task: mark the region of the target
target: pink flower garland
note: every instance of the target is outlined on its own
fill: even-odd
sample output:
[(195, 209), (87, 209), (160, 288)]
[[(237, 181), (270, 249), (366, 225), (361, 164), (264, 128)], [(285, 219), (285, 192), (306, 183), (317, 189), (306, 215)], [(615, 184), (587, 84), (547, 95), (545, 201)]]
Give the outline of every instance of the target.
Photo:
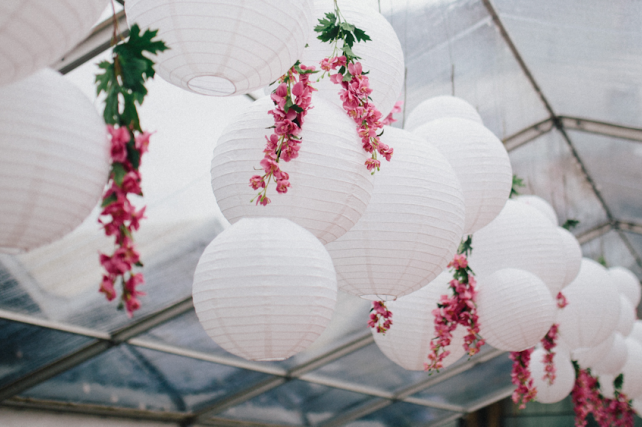
[(545, 336), (541, 341), (542, 346), (546, 353), (544, 355), (543, 360), (545, 373), (542, 379), (548, 382), (549, 385), (553, 385), (556, 377), (556, 369), (554, 363), (554, 357), (556, 353), (553, 350), (557, 344), (559, 325), (557, 324), (553, 324)]
[(512, 395), (512, 399), (514, 403), (519, 405), (519, 409), (524, 409), (527, 403), (535, 398), (537, 394), (537, 390), (534, 386), (529, 367), (531, 355), (535, 348), (531, 348), (520, 352), (511, 352), (510, 357), (513, 362), (511, 377), (512, 383), (517, 386)]
[[(372, 155), (365, 163), (367, 169), (373, 173), (380, 168), (380, 162), (377, 157), (377, 152), (389, 162), (394, 150), (380, 140), (381, 134), (377, 132), (382, 129), (387, 118), (382, 120), (382, 115), (371, 102), (369, 96), (373, 92), (369, 85), (369, 79), (363, 72), (361, 62), (347, 63), (344, 55), (335, 57), (326, 58), (321, 61), (321, 69), (329, 73), (330, 79), (333, 83), (341, 85), (343, 89), (339, 93), (344, 109), (357, 125), (357, 131), (362, 140), (363, 149)], [(329, 72), (336, 69), (341, 68), (335, 75)], [(347, 72), (346, 76), (341, 72), (346, 70), (347, 65)]]
[(264, 171), (264, 175), (255, 175), (250, 178), (250, 186), (255, 190), (261, 189), (256, 198), (256, 204), (267, 205), (272, 201), (266, 196), (267, 188), (274, 177), (277, 193), (286, 194), (290, 186), (289, 175), (280, 169), (279, 160), (287, 162), (298, 157), (301, 141), (300, 133), (307, 113), (312, 108), (311, 103), (312, 92), (316, 90), (311, 84), (309, 79), (310, 75), (315, 72), (315, 67), (307, 67), (297, 62), (286, 74), (279, 79), (280, 84), (272, 94), (271, 98), (275, 105), (273, 110), (268, 111), (274, 118), (274, 132), (268, 139), (266, 135), (266, 147), (264, 151), (265, 155), (260, 164)]
[(368, 322), (368, 326), (371, 328), (376, 329), (377, 333), (385, 334), (389, 330), (392, 325), (392, 312), (388, 310), (384, 302), (380, 301), (373, 301), (373, 306), (370, 311), (370, 316)]
[(142, 273), (131, 273), (134, 266), (142, 267), (139, 254), (135, 247), (132, 234), (139, 229), (140, 222), (144, 217), (145, 207), (137, 211), (127, 197), (131, 194), (142, 195), (140, 172), (131, 164), (132, 151), (139, 160), (148, 149), (150, 133), (136, 134), (127, 128), (107, 125), (111, 140), (112, 171), (109, 176), (108, 187), (103, 196), (101, 217), (98, 221), (102, 223), (106, 236), (114, 236), (116, 248), (112, 256), (100, 253), (100, 262), (106, 272), (103, 276), (99, 292), (104, 293), (107, 300), (112, 301), (116, 296), (115, 284), (120, 281), (122, 287), (121, 302), (125, 306), (128, 316), (132, 316), (134, 311), (140, 308), (141, 304), (137, 297), (145, 294), (136, 288), (145, 282)]
[(424, 364), (424, 371), (440, 370), (443, 366), (443, 361), (450, 353), (446, 348), (451, 344), (452, 334), (458, 325), (467, 328), (468, 334), (464, 339), (464, 347), (471, 357), (478, 352), (485, 341), (479, 337), (479, 325), (475, 301), (477, 293), (475, 286), (475, 279), (464, 254), (457, 254), (448, 266), (454, 270), (454, 278), (450, 283), (450, 287), (453, 292), (453, 296), (442, 295), (437, 309), (433, 310), (436, 337), (431, 342), (431, 352), (428, 356), (429, 362)]
[(574, 407), (574, 411), (576, 415), (575, 422), (575, 427), (584, 427), (587, 423), (586, 419), (589, 413), (593, 413), (594, 420), (602, 427), (608, 427), (612, 426), (621, 427), (632, 427), (634, 424), (634, 413), (630, 401), (627, 396), (619, 391), (617, 386), (615, 393), (615, 399), (604, 398), (599, 391), (599, 384), (598, 379), (592, 376), (589, 370), (576, 369), (576, 381), (571, 394)]
[(568, 302), (566, 298), (560, 290), (556, 298), (557, 300), (557, 304), (558, 308), (562, 309), (566, 307), (568, 304)]

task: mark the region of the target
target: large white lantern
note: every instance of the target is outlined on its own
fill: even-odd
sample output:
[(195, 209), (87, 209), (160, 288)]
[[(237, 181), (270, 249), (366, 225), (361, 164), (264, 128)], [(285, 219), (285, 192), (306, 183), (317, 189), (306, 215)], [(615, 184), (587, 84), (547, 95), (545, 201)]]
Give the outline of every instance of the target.
[(282, 360), (306, 349), (325, 329), (332, 315), (337, 297), (336, 275), (330, 257), (321, 243), (309, 232), (286, 219), (278, 218), (249, 218), (238, 222), (224, 231), (208, 245), (200, 259), (194, 274), (193, 297), (196, 313), (204, 329), (215, 342), (229, 352), (249, 360)]
[(614, 384), (615, 376), (606, 374), (599, 376), (600, 392), (602, 395), (608, 399), (615, 399), (615, 389)]
[[(612, 348), (615, 338), (615, 334), (611, 334), (608, 338), (594, 347), (582, 348), (577, 349), (572, 352), (573, 359), (577, 361), (582, 369), (590, 368), (601, 362), (606, 356)], [(561, 336), (559, 340), (562, 340)]]
[(384, 163), (376, 177), (376, 183), (372, 198), (362, 218), (349, 232), (326, 246), (332, 257), (337, 271), (339, 287), (343, 291), (372, 300), (392, 300), (415, 291), (429, 283), (442, 272), (457, 250), (463, 232), (464, 216), (464, 203), (460, 185), (452, 168), (443, 155), (434, 147), (409, 132), (387, 126), (382, 141), (395, 149), (392, 161)]
[[(364, 71), (369, 71), (368, 77), (370, 86), (373, 91), (370, 95), (375, 106), (385, 117), (391, 110), (402, 92), (405, 72), (403, 50), (395, 31), (385, 18), (378, 12), (355, 3), (351, 0), (339, 1), (340, 12), (346, 21), (365, 31), (370, 36), (371, 41), (355, 43), (352, 49), (360, 59)], [(318, 33), (310, 29), (308, 45), (300, 58), (301, 62), (308, 66), (315, 66), (319, 69), (321, 60), (332, 55), (333, 49), (332, 45), (324, 43), (317, 39)], [(342, 102), (338, 94), (342, 87), (333, 83), (327, 77), (314, 85), (318, 90), (313, 96), (323, 98), (341, 106)], [(318, 18), (324, 18), (325, 14), (334, 10), (334, 2), (330, 0), (314, 0), (314, 11), (315, 23)]]
[(536, 400), (541, 403), (547, 404), (559, 402), (571, 393), (575, 383), (575, 371), (570, 358), (568, 354), (562, 351), (554, 350), (555, 354), (553, 360), (556, 370), (555, 377), (553, 384), (549, 384), (548, 379), (543, 379), (546, 373), (543, 361), (546, 352), (541, 348), (537, 348), (531, 355), (530, 363), (529, 367), (533, 381), (533, 384), (537, 390)]
[(636, 320), (636, 313), (634, 309), (626, 296), (620, 293), (620, 315), (618, 323), (616, 329), (621, 335), (625, 337), (629, 335), (632, 331)]
[(578, 275), (572, 283), (565, 288), (564, 293), (569, 305), (559, 312), (557, 320), (560, 324), (560, 335), (572, 350), (584, 347), (592, 347), (599, 344), (615, 331), (620, 317), (620, 300), (618, 291), (603, 266), (592, 260), (584, 258)]
[(557, 231), (540, 212), (534, 208), (523, 203), (509, 200), (500, 214), (496, 219), (476, 233), (473, 238), (473, 251), (469, 261), (472, 269), (480, 278), (485, 277), (502, 268), (516, 268), (528, 271), (539, 277), (549, 288), (552, 295), (556, 296), (562, 287), (566, 273), (566, 265), (563, 256), (561, 240)]
[(629, 337), (630, 337), (636, 340), (642, 344), (642, 320), (636, 320), (633, 327), (631, 333), (630, 331)]
[[(438, 309), (437, 305), (442, 295), (452, 295), (448, 284), (452, 279), (452, 273), (445, 271), (429, 284), (423, 287), (417, 291), (386, 304), (388, 308), (393, 314), (393, 326), (384, 334), (377, 333), (374, 329), (371, 330), (376, 343), (380, 350), (392, 361), (407, 370), (420, 371), (424, 369), (424, 363), (428, 362), (427, 356), (431, 353), (430, 342), (436, 337), (433, 310)], [(444, 368), (453, 364), (466, 353), (463, 347), (464, 339), (468, 331), (460, 325), (454, 330), (450, 345), (445, 350), (451, 352), (442, 362)]]
[(338, 107), (320, 99), (313, 100), (314, 107), (306, 117), (301, 133), (302, 140), (299, 157), (289, 162), (280, 161), (280, 168), (289, 174), (291, 186), (286, 194), (277, 194), (274, 184), (267, 190), (271, 203), (266, 206), (257, 205), (249, 202), (259, 192), (248, 185), (250, 177), (264, 172), (255, 170), (264, 156), (265, 138), (272, 131), (265, 129), (273, 124), (273, 118), (266, 112), (275, 106), (268, 96), (254, 103), (243, 113), (227, 126), (218, 140), (211, 166), (212, 186), (217, 202), (224, 215), (232, 224), (245, 217), (282, 217), (287, 218), (307, 229), (324, 243), (331, 242), (351, 229), (365, 212), (373, 191), (374, 179), (363, 163), (369, 157), (362, 148), (353, 123)]
[(563, 286), (567, 286), (569, 284), (576, 278), (581, 266), (582, 254), (581, 248), (575, 236), (567, 230), (561, 227), (557, 227), (557, 231), (562, 241), (562, 254), (565, 264), (565, 274), (563, 282)]
[(0, 74), (0, 86), (25, 78), (38, 70), (52, 64), (73, 48), (86, 37), (108, 4), (107, 0), (64, 1), (60, 0), (1, 0), (0, 5)]
[(44, 69), (25, 79), (0, 88), (0, 252), (16, 252), (29, 250), (56, 240), (70, 232), (88, 216), (100, 199), (107, 180), (110, 166), (109, 145), (105, 124), (89, 99), (75, 86), (58, 73), (50, 69)]
[(409, 131), (413, 131), (417, 128), (434, 120), (442, 118), (458, 118), (470, 120), (483, 125), (482, 119), (475, 108), (465, 100), (452, 96), (438, 96), (424, 101), (414, 108), (405, 121), (404, 128)]
[(311, 31), (313, 22), (313, 11), (312, 0), (256, 0), (249, 2), (222, 0), (128, 0), (124, 6), (130, 26), (137, 22), (142, 29), (149, 28), (159, 30), (158, 36), (171, 48), (158, 55), (158, 74), (167, 81), (186, 90), (205, 95), (224, 96), (244, 94), (265, 87), (283, 75), (301, 56)]
[(521, 195), (517, 197), (516, 196), (515, 200), (526, 204), (533, 207), (539, 211), (550, 220), (551, 224), (556, 227), (558, 226), (558, 222), (557, 215), (555, 211), (551, 205), (545, 200), (538, 196), (532, 195)]
[(555, 320), (556, 304), (547, 287), (542, 280), (528, 271), (510, 268), (497, 271), (491, 275), (484, 278), (480, 278), (478, 283), (477, 310), (479, 318), (480, 334), (488, 344), (498, 349), (506, 351), (521, 351), (536, 345), (546, 334)]
[(637, 277), (628, 269), (621, 267), (613, 267), (608, 269), (608, 272), (611, 278), (621, 293), (625, 295), (629, 300), (634, 308), (640, 303), (641, 293), (640, 283)]
[(624, 337), (620, 333), (616, 332), (614, 335), (614, 339), (611, 348), (602, 359), (591, 367), (598, 375), (615, 375), (622, 370), (627, 360), (628, 354), (626, 342)]
[(471, 234), (490, 223), (501, 211), (509, 197), (512, 184), (512, 170), (508, 155), (501, 141), (489, 130), (480, 124), (469, 120), (457, 118), (445, 118), (432, 121), (415, 129), (414, 133), (420, 136), (438, 148), (445, 156), (452, 165), (461, 184), (464, 195), (466, 207), (466, 224), (464, 230), (465, 234)]
[(628, 354), (627, 361), (622, 370), (623, 378), (622, 392), (630, 397), (639, 397), (642, 393), (642, 344), (631, 338), (627, 338), (626, 343)]

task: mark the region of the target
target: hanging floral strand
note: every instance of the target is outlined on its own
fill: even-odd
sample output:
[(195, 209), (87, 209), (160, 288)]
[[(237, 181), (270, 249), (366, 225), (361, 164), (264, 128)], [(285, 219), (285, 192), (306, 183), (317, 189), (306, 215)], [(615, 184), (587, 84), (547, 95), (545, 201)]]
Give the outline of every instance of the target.
[(357, 123), (357, 131), (362, 140), (363, 149), (372, 155), (365, 163), (366, 168), (373, 173), (380, 168), (379, 154), (389, 162), (394, 150), (381, 141), (382, 129), (387, 118), (382, 118), (382, 114), (374, 105), (370, 97), (372, 90), (369, 86), (368, 72), (364, 71), (358, 57), (352, 50), (355, 42), (365, 42), (372, 40), (364, 31), (347, 22), (343, 16), (335, 0), (333, 13), (326, 13), (324, 18), (319, 20), (319, 25), (314, 28), (315, 32), (319, 33), (318, 39), (333, 46), (333, 51), (331, 55), (321, 61), (321, 68), (324, 72), (321, 78), (328, 74), (330, 79), (334, 84), (341, 85), (342, 89), (339, 93), (345, 112)]
[[(559, 324), (553, 324), (541, 342), (542, 346), (545, 351), (545, 353), (542, 361), (544, 365), (544, 371), (545, 373), (542, 379), (548, 382), (549, 385), (553, 385), (556, 377), (556, 369), (554, 363), (554, 357), (556, 353), (553, 351), (557, 344), (557, 341), (559, 337)], [(557, 304), (558, 308), (562, 309), (568, 305), (568, 302), (562, 292), (560, 291), (557, 296)]]
[(368, 326), (371, 328), (376, 329), (377, 333), (385, 334), (392, 326), (392, 312), (388, 310), (384, 302), (380, 301), (373, 301), (372, 303), (373, 307), (370, 309), (370, 314), (368, 322)]
[(520, 352), (510, 352), (510, 359), (514, 361), (511, 376), (512, 382), (516, 387), (512, 395), (512, 399), (514, 403), (519, 405), (519, 409), (524, 409), (529, 401), (535, 399), (537, 393), (537, 389), (534, 386), (529, 367), (531, 355), (535, 348), (531, 348)]
[(477, 313), (477, 307), (475, 303), (477, 292), (475, 287), (476, 283), (472, 269), (468, 265), (467, 257), (472, 253), (472, 236), (461, 243), (458, 253), (447, 267), (453, 270), (453, 279), (450, 283), (450, 288), (453, 296), (442, 295), (437, 309), (433, 310), (436, 337), (431, 341), (431, 352), (428, 356), (429, 362), (424, 364), (424, 371), (440, 370), (443, 366), (443, 361), (450, 353), (446, 348), (451, 344), (452, 334), (458, 325), (465, 327), (468, 333), (464, 338), (464, 347), (470, 357), (478, 353), (484, 341), (479, 335), (479, 323)]
[(114, 34), (112, 39), (113, 51), (111, 61), (103, 61), (98, 65), (104, 72), (96, 75), (97, 96), (104, 92), (106, 96), (103, 116), (111, 139), (111, 150), (112, 164), (106, 190), (103, 196), (99, 221), (102, 225), (107, 236), (114, 236), (116, 250), (110, 255), (100, 253), (100, 262), (105, 271), (101, 283), (100, 290), (110, 302), (118, 296), (114, 285), (120, 284), (122, 290), (120, 300), (119, 309), (126, 308), (128, 316), (132, 316), (134, 311), (140, 308), (140, 302), (137, 297), (144, 294), (136, 288), (145, 282), (142, 273), (133, 273), (133, 267), (142, 267), (139, 254), (133, 241), (133, 232), (139, 230), (140, 220), (144, 218), (145, 207), (137, 211), (128, 197), (132, 194), (142, 196), (140, 168), (142, 155), (148, 150), (150, 133), (141, 130), (136, 104), (141, 105), (147, 93), (144, 83), (155, 74), (153, 61), (146, 57), (144, 53), (156, 54), (167, 49), (166, 45), (161, 40), (153, 40), (158, 32), (147, 30), (142, 35), (137, 25), (132, 25), (129, 37), (126, 41), (117, 37), (118, 25), (114, 14)]

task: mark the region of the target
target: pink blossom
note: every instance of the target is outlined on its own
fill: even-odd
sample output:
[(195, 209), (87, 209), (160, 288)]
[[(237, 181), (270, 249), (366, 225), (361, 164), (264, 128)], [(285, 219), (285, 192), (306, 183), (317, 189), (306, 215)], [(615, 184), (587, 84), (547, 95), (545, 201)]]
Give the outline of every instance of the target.
[(377, 333), (385, 334), (392, 326), (392, 312), (388, 310), (388, 309), (383, 301), (373, 301), (368, 322), (368, 326), (371, 328), (376, 329)]
[(148, 151), (149, 141), (150, 138), (153, 133), (145, 131), (141, 134), (136, 135), (135, 138), (135, 148), (139, 151), (141, 155), (147, 152)]
[(380, 161), (372, 158), (368, 159), (367, 159), (365, 163), (368, 170), (370, 171), (374, 169), (379, 169), (380, 165)]
[(289, 181), (285, 180), (279, 180), (277, 183), (276, 191), (279, 193), (287, 193), (288, 189), (289, 186), (290, 188), (290, 184)]
[(265, 188), (265, 183), (262, 177), (258, 175), (255, 175), (250, 178), (250, 187), (251, 187), (255, 190), (259, 189), (260, 188)]
[(512, 383), (517, 386), (512, 395), (512, 399), (515, 404), (519, 404), (519, 409), (524, 409), (529, 401), (534, 400), (537, 394), (537, 390), (534, 386), (529, 369), (530, 357), (535, 348), (531, 348), (520, 352), (510, 352), (510, 358), (514, 361), (511, 375)]
[(104, 293), (108, 301), (112, 301), (116, 296), (116, 292), (114, 288), (114, 281), (113, 277), (104, 275), (100, 287), (99, 292)]
[(140, 173), (132, 170), (124, 175), (121, 187), (124, 193), (130, 193), (139, 195), (142, 195), (142, 191), (140, 185), (141, 180)]

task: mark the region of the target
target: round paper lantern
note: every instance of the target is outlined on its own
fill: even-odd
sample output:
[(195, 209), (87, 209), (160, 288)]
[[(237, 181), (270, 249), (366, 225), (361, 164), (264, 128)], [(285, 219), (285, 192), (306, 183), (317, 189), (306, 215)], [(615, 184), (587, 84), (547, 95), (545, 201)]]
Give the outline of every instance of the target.
[(636, 314), (634, 309), (626, 296), (620, 294), (620, 315), (618, 323), (616, 329), (622, 336), (626, 337), (632, 332), (634, 324), (636, 320)]
[(312, 0), (255, 0), (250, 3), (225, 0), (128, 0), (124, 6), (130, 26), (137, 22), (141, 28), (159, 29), (158, 35), (170, 49), (158, 55), (158, 74), (167, 81), (186, 90), (205, 95), (224, 96), (244, 94), (265, 87), (283, 75), (301, 56), (312, 28), (313, 18)]
[(636, 413), (640, 416), (642, 415), (642, 398), (637, 398), (632, 400), (632, 406)]
[(346, 234), (326, 246), (334, 262), (340, 290), (368, 299), (392, 300), (415, 291), (429, 283), (442, 272), (457, 250), (463, 232), (464, 208), (462, 192), (452, 167), (437, 149), (409, 132), (387, 126), (381, 140), (395, 149), (392, 160), (383, 164), (376, 177), (376, 183), (371, 201), (359, 222)]
[(409, 131), (413, 131), (417, 128), (434, 120), (444, 118), (458, 118), (470, 120), (483, 125), (482, 119), (474, 107), (463, 99), (452, 96), (438, 96), (424, 101), (414, 108), (405, 121), (404, 128)]
[(636, 340), (642, 344), (642, 321), (640, 320), (636, 320), (630, 333), (629, 336), (630, 337)]
[(628, 298), (634, 308), (640, 303), (641, 294), (640, 283), (636, 276), (628, 269), (621, 267), (613, 267), (608, 269), (608, 272), (611, 278), (618, 288), (620, 292)]
[[(434, 317), (432, 311), (438, 308), (437, 305), (442, 295), (452, 295), (448, 284), (452, 279), (452, 274), (446, 271), (442, 273), (432, 282), (417, 291), (386, 304), (389, 310), (393, 312), (393, 325), (389, 331), (384, 334), (377, 333), (373, 328), (371, 331), (378, 347), (390, 360), (407, 370), (420, 371), (424, 370), (424, 363), (428, 362), (427, 356), (431, 351), (430, 344), (435, 335)], [(445, 349), (451, 353), (442, 361), (444, 368), (453, 364), (466, 353), (463, 347), (464, 338), (467, 334), (466, 328), (458, 326), (453, 333), (450, 346)]]
[(29, 250), (56, 240), (70, 232), (86, 218), (101, 198), (110, 167), (109, 144), (104, 122), (91, 103), (80, 90), (58, 73), (50, 69), (44, 69), (23, 80), (0, 88), (0, 183), (0, 252), (15, 252)]
[(86, 37), (108, 4), (107, 0), (62, 1), (58, 0), (3, 0), (0, 4), (0, 46), (0, 87), (26, 77), (40, 69), (52, 64), (73, 48)]
[(579, 274), (572, 283), (565, 288), (564, 293), (569, 305), (558, 313), (557, 320), (560, 324), (560, 335), (572, 350), (584, 347), (592, 347), (599, 344), (615, 331), (619, 320), (620, 301), (618, 291), (603, 266), (592, 260), (583, 258)]
[(509, 197), (512, 184), (512, 170), (508, 155), (501, 141), (489, 130), (480, 124), (469, 120), (458, 118), (445, 118), (432, 121), (415, 129), (414, 133), (420, 136), (437, 147), (445, 156), (454, 168), (463, 190), (466, 207), (466, 217), (465, 234), (472, 234), (488, 224), (499, 214)]
[(599, 375), (617, 375), (623, 368), (627, 360), (628, 355), (627, 346), (625, 342), (625, 338), (619, 333), (615, 332), (613, 343), (608, 353), (597, 363), (592, 368), (592, 370)]
[(555, 354), (553, 360), (556, 370), (554, 384), (549, 384), (548, 380), (543, 379), (545, 374), (545, 367), (543, 360), (546, 353), (542, 348), (537, 348), (531, 355), (531, 359), (529, 367), (533, 381), (533, 384), (537, 390), (537, 395), (536, 400), (541, 403), (549, 404), (558, 402), (562, 400), (571, 393), (575, 383), (575, 372), (571, 360), (567, 354), (554, 349)]
[[(606, 357), (606, 356), (612, 348), (615, 338), (615, 334), (611, 334), (608, 338), (594, 347), (577, 349), (572, 352), (573, 358), (575, 360), (579, 363), (580, 367), (584, 369), (593, 367)], [(558, 339), (562, 340), (562, 336)]]
[(510, 268), (499, 270), (487, 277), (479, 279), (479, 283), (477, 299), (480, 333), (487, 343), (498, 349), (506, 351), (521, 351), (536, 345), (546, 334), (555, 320), (556, 304), (547, 287), (542, 280), (528, 271)]
[(615, 375), (600, 375), (599, 378), (600, 388), (600, 392), (605, 398), (610, 399), (615, 399), (615, 389), (614, 385)]
[(642, 345), (635, 340), (627, 337), (626, 343), (628, 355), (627, 361), (621, 372), (624, 379), (622, 387), (622, 392), (628, 396), (637, 397), (642, 394)]
[(565, 275), (563, 281), (563, 286), (567, 286), (569, 284), (576, 278), (581, 266), (582, 254), (580, 244), (571, 232), (561, 227), (556, 227), (557, 231), (562, 241), (562, 255), (565, 262)]
[(546, 201), (540, 197), (533, 195), (521, 195), (517, 197), (516, 196), (515, 200), (526, 204), (533, 207), (539, 211), (550, 220), (551, 224), (556, 227), (558, 226), (558, 222), (557, 215), (555, 211), (551, 205)]
[[(384, 117), (391, 111), (402, 92), (405, 72), (403, 50), (395, 31), (385, 18), (379, 13), (371, 9), (363, 7), (350, 1), (338, 1), (343, 18), (350, 23), (363, 30), (370, 36), (371, 41), (355, 43), (352, 49), (360, 59), (364, 71), (368, 71), (369, 86), (373, 90), (370, 96), (374, 104)], [(319, 67), (321, 60), (332, 55), (332, 46), (317, 39), (318, 34), (311, 27), (307, 46), (299, 60), (306, 65)], [(323, 98), (340, 106), (342, 102), (338, 94), (341, 88), (330, 81), (328, 76), (313, 86), (319, 90), (313, 96)], [(334, 2), (330, 0), (314, 0), (314, 11), (315, 21), (334, 9)]]
[(306, 349), (325, 330), (333, 312), (337, 297), (336, 275), (330, 257), (321, 243), (309, 232), (286, 219), (278, 218), (247, 218), (229, 227), (209, 244), (201, 257), (194, 273), (193, 296), (195, 309), (201, 324), (210, 337), (221, 347), (231, 353), (249, 360), (282, 360)]
[(307, 229), (324, 243), (333, 241), (353, 227), (365, 211), (373, 191), (374, 179), (364, 165), (367, 156), (356, 133), (354, 123), (337, 107), (321, 99), (314, 99), (314, 107), (307, 116), (301, 133), (302, 141), (299, 157), (289, 162), (280, 162), (283, 171), (289, 173), (291, 186), (286, 194), (277, 194), (274, 184), (268, 190), (271, 203), (266, 206), (257, 206), (249, 201), (259, 193), (248, 185), (250, 177), (264, 172), (255, 170), (264, 156), (265, 136), (271, 132), (265, 129), (273, 124), (273, 119), (267, 113), (274, 105), (268, 97), (264, 97), (253, 104), (224, 129), (215, 149), (211, 167), (212, 185), (217, 202), (224, 215), (232, 224), (245, 217), (285, 217)]
[(549, 288), (552, 295), (556, 296), (562, 287), (566, 271), (565, 261), (563, 257), (561, 240), (557, 231), (539, 211), (523, 203), (509, 200), (498, 217), (488, 225), (476, 233), (473, 238), (473, 252), (469, 259), (471, 267), (478, 277), (485, 277), (502, 268), (516, 268), (528, 271), (539, 277)]

